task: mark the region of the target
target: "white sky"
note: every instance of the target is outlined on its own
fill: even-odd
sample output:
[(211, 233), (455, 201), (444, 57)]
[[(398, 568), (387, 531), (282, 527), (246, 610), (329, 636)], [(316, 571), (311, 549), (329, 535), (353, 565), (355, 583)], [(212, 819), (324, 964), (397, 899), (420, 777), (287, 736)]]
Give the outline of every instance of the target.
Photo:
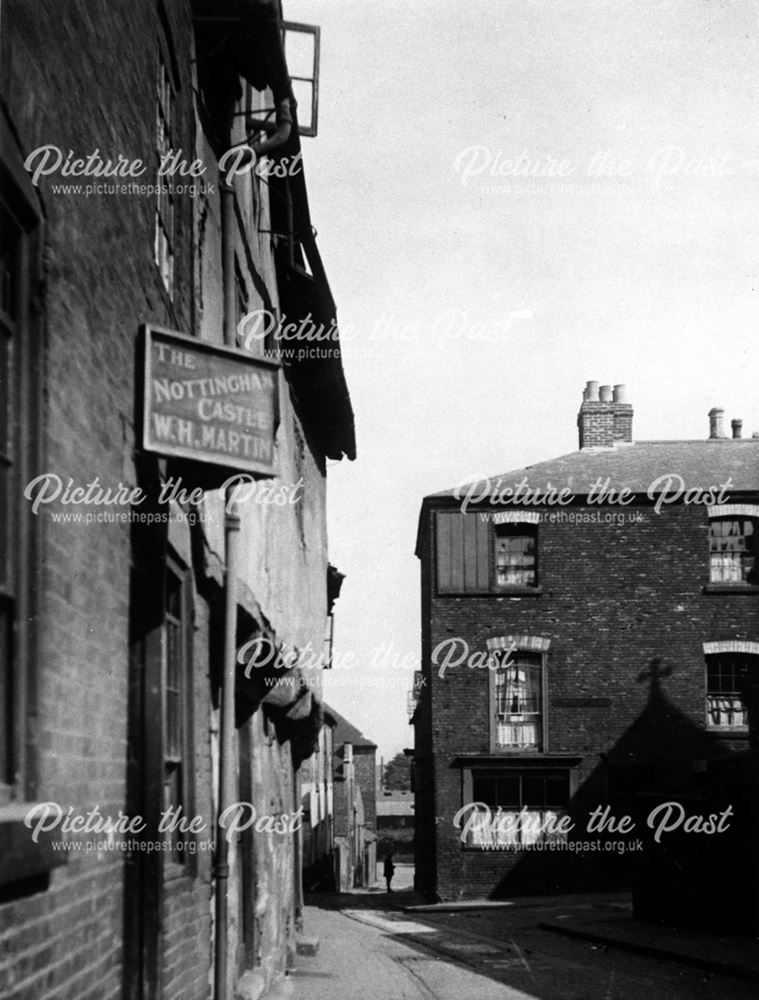
[[(715, 404), (744, 420), (744, 436), (759, 430), (759, 346), (759, 12), (748, 0), (285, 0), (285, 17), (322, 26), (319, 136), (302, 140), (312, 214), (344, 333), (343, 360), (356, 414), (358, 461), (329, 467), (330, 558), (347, 576), (336, 610), (336, 668), (325, 682), (325, 698), (377, 743), (386, 758), (414, 741), (406, 713), (406, 691), (420, 646), (419, 571), (413, 552), (419, 507), (424, 494), (451, 487), (467, 475), (493, 475), (576, 449), (576, 413), (586, 380), (628, 385), (636, 439), (707, 437), (707, 411)], [(549, 158), (565, 164), (565, 179), (492, 177), (484, 167), (524, 155), (530, 167), (545, 173)], [(611, 162), (629, 161), (624, 179), (610, 177)], [(383, 648), (405, 670), (378, 667)], [(355, 657), (353, 670), (340, 669), (340, 657)], [(589, 177), (602, 160), (606, 175)], [(466, 177), (465, 164), (483, 172)]]

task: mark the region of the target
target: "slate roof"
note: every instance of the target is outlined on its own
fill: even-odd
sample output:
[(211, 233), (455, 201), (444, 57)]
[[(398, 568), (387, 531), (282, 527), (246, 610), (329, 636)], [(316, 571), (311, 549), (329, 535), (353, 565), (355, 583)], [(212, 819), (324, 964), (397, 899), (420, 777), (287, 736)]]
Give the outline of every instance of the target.
[(355, 747), (360, 747), (376, 749), (376, 744), (367, 738), (352, 724), (325, 702), (323, 706), (325, 717), (330, 717), (335, 722), (334, 733), (334, 745), (336, 749), (348, 742)]
[[(558, 490), (566, 488), (576, 497), (584, 497), (599, 477), (610, 480), (609, 486), (616, 490), (627, 488), (633, 493), (646, 494), (661, 477), (672, 474), (683, 478), (685, 489), (697, 487), (706, 490), (732, 481), (726, 492), (730, 494), (736, 493), (759, 492), (759, 438), (737, 439), (730, 438), (689, 441), (643, 441), (607, 449), (585, 449), (488, 478), (490, 486), (499, 490), (514, 488), (525, 478), (528, 489), (544, 491), (551, 486)], [(426, 501), (455, 497), (453, 489), (425, 496)], [(651, 490), (654, 495), (665, 487), (663, 483)], [(669, 489), (672, 494), (679, 484), (676, 479)], [(487, 487), (488, 481), (479, 480), (483, 487)]]

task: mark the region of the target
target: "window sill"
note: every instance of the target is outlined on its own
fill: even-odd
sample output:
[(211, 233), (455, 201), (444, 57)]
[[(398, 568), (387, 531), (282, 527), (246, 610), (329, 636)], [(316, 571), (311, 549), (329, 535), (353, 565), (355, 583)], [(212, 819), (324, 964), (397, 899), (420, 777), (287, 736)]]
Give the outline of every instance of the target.
[(482, 598), (505, 597), (540, 596), (543, 592), (542, 586), (531, 587), (513, 586), (487, 590), (455, 591), (436, 591), (436, 596), (440, 598)]
[(749, 735), (749, 726), (729, 728), (721, 728), (708, 725), (706, 731), (711, 735), (722, 738), (746, 740)]
[(532, 766), (547, 768), (566, 768), (570, 769), (579, 765), (584, 758), (578, 755), (533, 751), (520, 751), (515, 749), (511, 751), (493, 751), (488, 754), (460, 754), (452, 759), (451, 766), (466, 768), (482, 768), (492, 767), (496, 769), (503, 766), (505, 761), (518, 761), (519, 765)]
[(67, 863), (67, 851), (53, 849), (53, 841), (60, 841), (60, 833), (54, 830), (39, 833), (36, 844), (32, 837), (32, 830), (24, 824), (24, 818), (35, 803), (14, 803), (0, 808), (0, 885), (4, 886), (48, 873), (54, 868)]
[(754, 595), (759, 594), (759, 585), (739, 583), (732, 584), (724, 583), (709, 583), (704, 586), (703, 593), (708, 594)]
[(499, 587), (493, 592), (499, 596), (538, 596), (542, 594), (543, 590), (541, 586), (526, 586), (515, 585)]
[(527, 746), (493, 745), (492, 750), (493, 754), (506, 755), (526, 755), (530, 756), (542, 753), (542, 749), (537, 746)]

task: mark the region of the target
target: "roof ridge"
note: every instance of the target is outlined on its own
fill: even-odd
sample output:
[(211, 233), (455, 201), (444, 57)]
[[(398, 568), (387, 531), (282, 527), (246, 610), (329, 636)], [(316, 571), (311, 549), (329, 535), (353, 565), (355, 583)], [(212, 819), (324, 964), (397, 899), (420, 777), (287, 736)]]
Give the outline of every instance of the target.
[(471, 496), (467, 503), (486, 501), (486, 496), (478, 496), (477, 501), (472, 498), (473, 494), (509, 493), (509, 486), (525, 480), (523, 489), (538, 490), (569, 488), (576, 497), (588, 492), (598, 476), (611, 478), (614, 489), (627, 488), (630, 492), (645, 493), (657, 481), (668, 475), (679, 476), (687, 481), (686, 488), (699, 487), (704, 490), (722, 481), (731, 492), (759, 492), (759, 466), (754, 467), (759, 451), (734, 446), (742, 444), (759, 445), (759, 438), (708, 439), (642, 440), (618, 448), (580, 449), (497, 474), (463, 479), (452, 488), (427, 494), (425, 499)]
[(322, 705), (324, 712), (333, 717), (336, 723), (335, 730), (344, 729), (343, 736), (352, 738), (342, 738), (343, 743), (351, 743), (357, 746), (372, 747), (377, 748), (377, 744), (363, 734), (359, 728), (352, 723), (330, 705), (323, 701)]

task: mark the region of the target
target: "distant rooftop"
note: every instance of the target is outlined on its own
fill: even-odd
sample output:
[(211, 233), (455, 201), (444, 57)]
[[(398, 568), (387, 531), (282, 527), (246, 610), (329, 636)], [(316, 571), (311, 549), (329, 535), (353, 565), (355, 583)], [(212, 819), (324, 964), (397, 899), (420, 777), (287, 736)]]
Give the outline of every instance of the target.
[(376, 744), (364, 736), (356, 727), (330, 706), (324, 703), (324, 713), (326, 718), (331, 718), (334, 722), (334, 744), (336, 748), (348, 743), (356, 747), (372, 748), (376, 750)]
[(628, 401), (626, 385), (602, 385), (590, 380), (585, 387), (577, 419), (579, 450), (566, 455), (480, 479), (460, 482), (455, 488), (426, 495), (420, 514), (416, 553), (420, 557), (425, 508), (458, 506), (463, 510), (516, 508), (522, 512), (569, 505), (573, 500), (582, 503), (586, 497), (597, 504), (619, 500), (619, 491), (626, 490), (625, 499), (647, 497), (664, 505), (683, 502), (716, 505), (734, 503), (747, 495), (759, 493), (759, 434), (743, 438), (743, 420), (731, 419), (732, 437), (726, 435), (723, 408), (713, 407), (708, 413), (708, 438), (693, 440), (654, 440), (635, 442), (633, 438), (633, 407)]
[[(714, 406), (708, 413), (709, 438), (696, 440), (661, 440), (633, 442), (633, 410), (624, 384), (602, 385), (596, 381), (587, 381), (577, 418), (579, 450), (561, 457), (517, 469), (428, 496), (427, 500), (446, 497), (469, 498), (469, 505), (515, 503), (541, 505), (536, 493), (544, 494), (551, 489), (579, 498), (588, 494), (599, 480), (609, 479), (609, 488), (617, 491), (625, 489), (634, 494), (655, 495), (665, 491), (673, 495), (679, 485), (683, 494), (689, 489), (708, 490), (729, 483), (726, 488), (739, 494), (759, 490), (759, 436), (743, 438), (743, 420), (736, 418), (731, 421), (732, 437), (728, 437), (724, 425), (724, 409)], [(521, 500), (511, 496), (521, 482)], [(527, 490), (533, 491), (531, 497), (524, 496)]]
[(414, 794), (409, 791), (402, 791), (394, 790), (389, 792), (385, 791), (378, 795), (376, 801), (376, 810), (377, 816), (414, 816)]
[(759, 438), (733, 439), (722, 438), (685, 441), (644, 441), (605, 448), (585, 448), (560, 457), (507, 472), (458, 488), (431, 494), (426, 499), (471, 495), (473, 507), (478, 493), (483, 492), (481, 503), (488, 504), (491, 491), (514, 490), (522, 480), (527, 480), (525, 488), (543, 493), (550, 487), (560, 490), (566, 488), (575, 496), (585, 496), (599, 477), (610, 480), (609, 486), (617, 491), (625, 487), (634, 493), (645, 494), (651, 489), (654, 495), (667, 488), (673, 494), (678, 484), (677, 480), (667, 487), (665, 476), (681, 476), (686, 489), (698, 487), (704, 490), (731, 481), (727, 492), (735, 493), (759, 491)]

